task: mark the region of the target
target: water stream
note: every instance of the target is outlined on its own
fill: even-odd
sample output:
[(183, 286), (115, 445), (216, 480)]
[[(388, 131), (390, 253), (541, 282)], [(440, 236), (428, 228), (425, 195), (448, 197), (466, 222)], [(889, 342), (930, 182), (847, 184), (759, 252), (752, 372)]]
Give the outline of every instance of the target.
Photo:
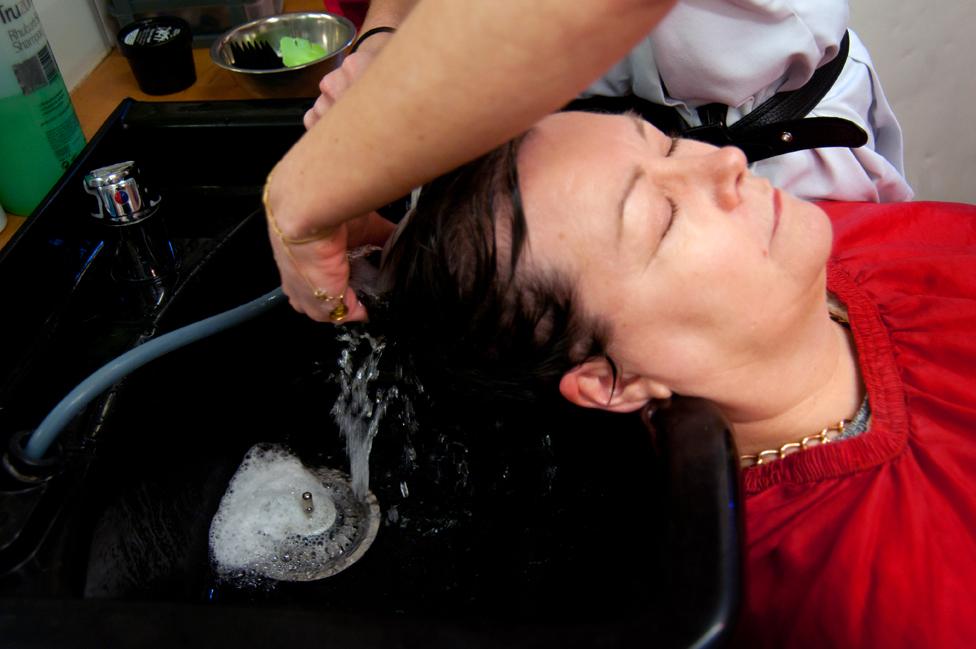
[[(284, 447), (256, 447), (247, 454), (220, 506), (229, 513), (216, 517), (211, 532), (211, 545), (219, 573), (245, 585), (263, 584), (267, 579), (295, 581), (314, 580), (334, 574), (363, 554), (377, 532), (381, 511), (374, 490), (383, 504), (382, 516), (386, 527), (388, 560), (406, 571), (428, 571), (435, 560), (443, 565), (437, 580), (446, 589), (461, 588), (462, 580), (456, 570), (463, 555), (476, 548), (504, 565), (509, 537), (502, 533), (503, 526), (486, 522), (511, 519), (523, 528), (526, 515), (551, 493), (555, 469), (549, 435), (541, 430), (505, 429), (494, 412), (464, 413), (432, 422), (430, 408), (443, 414), (444, 400), (434, 404), (394, 342), (356, 325), (337, 331), (338, 355), (333, 354), (316, 373), (335, 390), (331, 414), (345, 444), (350, 476), (345, 481), (306, 464)], [(375, 473), (371, 486), (370, 455), (377, 455)], [(306, 494), (315, 511), (303, 513)], [(450, 557), (447, 548), (457, 549), (458, 557)], [(422, 432), (418, 420), (426, 422)]]
[(399, 391), (396, 385), (387, 387), (375, 386), (380, 374), (380, 365), (386, 345), (383, 339), (364, 332), (343, 331), (336, 339), (346, 344), (338, 358), (338, 381), (340, 392), (331, 410), (332, 416), (345, 439), (353, 492), (359, 498), (365, 498), (369, 488), (369, 457), (373, 442), (390, 401), (399, 398)]
[[(304, 465), (292, 451), (282, 445), (258, 444), (249, 450), (230, 483), (210, 527), (211, 554), (219, 577), (252, 588), (279, 581), (310, 581), (333, 575), (357, 560), (371, 544), (379, 526), (380, 512), (377, 500), (370, 492), (369, 459), (373, 442), (391, 403), (398, 423), (406, 421), (408, 427), (417, 427), (412, 407), (403, 407), (408, 400), (401, 398), (401, 389), (387, 379), (391, 376), (401, 377), (403, 372), (383, 373), (380, 368), (386, 346), (382, 338), (351, 327), (336, 336), (342, 347), (332, 378), (339, 391), (331, 412), (346, 443), (346, 452), (349, 462), (349, 478), (336, 470)], [(404, 480), (399, 487), (404, 498), (408, 497), (409, 487)]]

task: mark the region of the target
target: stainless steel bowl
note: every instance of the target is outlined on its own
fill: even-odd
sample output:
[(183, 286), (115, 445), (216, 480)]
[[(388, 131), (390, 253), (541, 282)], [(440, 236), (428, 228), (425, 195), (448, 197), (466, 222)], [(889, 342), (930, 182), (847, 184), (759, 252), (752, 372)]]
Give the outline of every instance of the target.
[[(318, 83), (325, 74), (339, 67), (355, 39), (356, 30), (353, 24), (344, 17), (322, 12), (298, 12), (266, 17), (243, 24), (225, 33), (213, 42), (210, 49), (211, 58), (216, 65), (231, 72), (244, 88), (257, 97), (314, 97), (319, 94)], [(325, 48), (326, 54), (321, 58), (296, 67), (283, 67), (264, 70), (246, 69), (235, 65), (231, 44), (248, 47), (265, 40), (277, 53), (281, 38), (286, 36), (306, 39)]]

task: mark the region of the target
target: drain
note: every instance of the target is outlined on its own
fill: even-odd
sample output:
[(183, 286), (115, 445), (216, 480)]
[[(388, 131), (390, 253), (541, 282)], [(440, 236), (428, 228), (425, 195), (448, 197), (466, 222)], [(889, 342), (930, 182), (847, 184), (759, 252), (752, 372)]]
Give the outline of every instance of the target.
[(380, 517), (379, 504), (371, 492), (362, 500), (355, 496), (347, 476), (342, 472), (327, 468), (308, 468), (283, 447), (275, 445), (257, 445), (249, 450), (227, 488), (210, 528), (210, 553), (218, 578), (243, 586), (264, 586), (269, 581), (312, 581), (332, 576), (357, 561), (370, 546), (378, 530)]

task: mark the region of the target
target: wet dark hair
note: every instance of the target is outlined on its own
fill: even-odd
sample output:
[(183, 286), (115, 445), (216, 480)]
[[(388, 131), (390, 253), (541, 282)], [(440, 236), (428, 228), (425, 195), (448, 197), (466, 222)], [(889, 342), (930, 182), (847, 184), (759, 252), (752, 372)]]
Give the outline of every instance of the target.
[(572, 280), (561, 273), (530, 268), (526, 262), (527, 225), (521, 202), (516, 160), (523, 136), (431, 182), (423, 189), (418, 204), (384, 259), (381, 271), (385, 308), (370, 319), (386, 323), (401, 350), (405, 350), (422, 382), (468, 399), (496, 404), (559, 399), (558, 382), (565, 372), (590, 358), (606, 357), (608, 327), (581, 312)]

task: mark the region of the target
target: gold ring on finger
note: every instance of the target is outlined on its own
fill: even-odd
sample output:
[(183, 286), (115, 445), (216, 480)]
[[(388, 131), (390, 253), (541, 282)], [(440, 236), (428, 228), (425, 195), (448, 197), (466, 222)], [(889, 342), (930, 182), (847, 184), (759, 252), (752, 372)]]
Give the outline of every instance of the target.
[(318, 300), (326, 302), (331, 302), (337, 300), (341, 302), (344, 298), (344, 292), (341, 293), (335, 296), (331, 296), (324, 289), (316, 288), (313, 292), (313, 296)]
[(330, 311), (329, 316), (330, 321), (337, 323), (342, 322), (348, 314), (348, 309), (344, 302), (340, 300), (340, 302)]

